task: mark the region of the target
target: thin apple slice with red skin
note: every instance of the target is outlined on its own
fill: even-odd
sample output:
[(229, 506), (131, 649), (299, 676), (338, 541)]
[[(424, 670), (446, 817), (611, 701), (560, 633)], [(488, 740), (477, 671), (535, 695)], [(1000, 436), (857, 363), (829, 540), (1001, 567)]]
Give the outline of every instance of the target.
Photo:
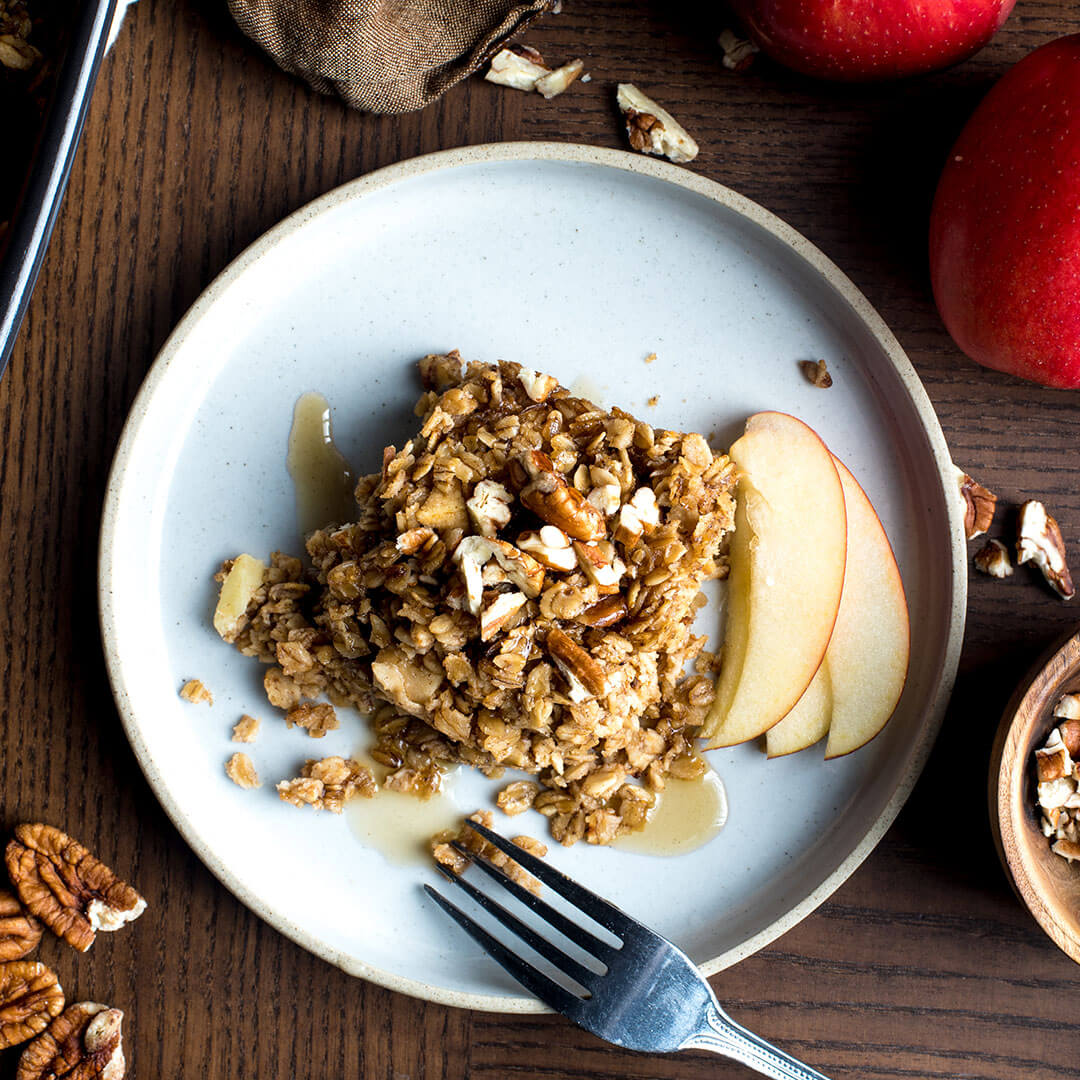
[(791, 711), (778, 723), (766, 732), (766, 752), (770, 759), (798, 752), (816, 744), (828, 734), (831, 719), (832, 701), (831, 681), (828, 668), (828, 651), (825, 658), (807, 689)]
[(867, 495), (847, 468), (838, 459), (835, 464), (844, 489), (848, 527), (848, 550), (843, 597), (826, 658), (832, 689), (832, 712), (825, 758), (841, 757), (868, 743), (884, 727), (896, 709), (906, 681), (910, 649), (909, 615), (902, 581), (887, 535)]
[(846, 521), (843, 490), (831, 455), (819, 437), (805, 423), (784, 413), (766, 412), (749, 417), (743, 436), (728, 451), (738, 470), (736, 528), (731, 542), (726, 631), (721, 672), (714, 703), (700, 733), (713, 748), (734, 745), (760, 736), (791, 711), (811, 682), (825, 654), (840, 604), (846, 549)]

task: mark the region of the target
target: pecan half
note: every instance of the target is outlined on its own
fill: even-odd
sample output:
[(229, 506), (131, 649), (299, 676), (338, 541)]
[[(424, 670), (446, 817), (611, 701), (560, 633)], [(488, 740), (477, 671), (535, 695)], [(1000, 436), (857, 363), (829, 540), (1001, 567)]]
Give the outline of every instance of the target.
[(20, 959), (32, 952), (39, 942), (43, 933), (43, 928), (40, 922), (25, 911), (15, 894), (8, 890), (0, 888), (0, 961), (4, 962)]
[(94, 1002), (81, 1002), (70, 1006), (54, 1019), (47, 1029), (23, 1050), (15, 1080), (121, 1080), (125, 1072), (125, 1061), (122, 1046), (122, 1011)]
[(579, 703), (591, 697), (602, 697), (607, 691), (606, 677), (603, 668), (587, 651), (578, 645), (561, 630), (553, 627), (548, 633), (546, 641), (547, 651), (569, 684), (571, 700)]
[(6, 848), (6, 862), (9, 875), (23, 904), (55, 933), (83, 953), (92, 945), (98, 930), (111, 931), (136, 918), (145, 910), (146, 902), (136, 890), (118, 878), (111, 869), (97, 859), (83, 846), (56, 828), (41, 824), (24, 824), (16, 827), (15, 837)]
[(42, 963), (34, 961), (14, 961), (0, 964), (0, 1050), (24, 1042), (45, 1029), (51, 1019), (63, 1009), (64, 996), (56, 975)]
[(619, 622), (628, 615), (628, 609), (624, 598), (618, 594), (607, 596), (575, 616), (575, 621), (593, 628), (605, 628)]
[(966, 539), (973, 539), (985, 533), (992, 523), (996, 506), (997, 496), (977, 482), (959, 467), (954, 466), (960, 495), (964, 505), (964, 524)]
[(1064, 599), (1071, 599), (1076, 592), (1066, 560), (1064, 540), (1058, 523), (1041, 502), (1031, 500), (1022, 505), (1019, 512), (1017, 534), (1017, 563), (1034, 562), (1041, 571), (1048, 584)]
[(520, 498), (522, 503), (545, 522), (555, 526), (574, 539), (589, 541), (605, 537), (605, 518), (597, 508), (588, 502), (581, 492), (568, 485), (564, 477), (555, 468), (549, 456), (541, 451), (534, 450), (526, 453), (521, 460), (532, 481), (521, 491)]

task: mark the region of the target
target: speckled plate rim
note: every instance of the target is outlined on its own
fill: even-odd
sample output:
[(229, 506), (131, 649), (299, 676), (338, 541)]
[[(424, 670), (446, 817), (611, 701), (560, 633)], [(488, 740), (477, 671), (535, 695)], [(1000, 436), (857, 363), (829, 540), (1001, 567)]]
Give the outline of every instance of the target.
[(869, 825), (860, 842), (822, 884), (761, 932), (700, 966), (709, 976), (750, 956), (799, 923), (831, 895), (869, 855), (895, 819), (925, 765), (942, 722), (955, 679), (964, 632), (967, 592), (966, 552), (959, 502), (949, 496), (949, 485), (955, 483), (951, 459), (940, 424), (923, 385), (896, 338), (866, 298), (836, 265), (799, 233), (763, 207), (716, 182), (684, 169), (638, 154), (570, 143), (508, 142), (441, 151), (388, 166), (340, 186), (299, 209), (252, 243), (206, 288), (168, 338), (149, 371), (132, 406), (115, 455), (107, 487), (99, 546), (99, 591), (100, 619), (107, 669), (123, 727), (150, 786), (182, 837), (208, 868), (243, 904), (284, 935), (342, 970), (392, 990), (444, 1005), (494, 1012), (538, 1013), (551, 1011), (533, 998), (455, 992), (394, 974), (340, 953), (274, 911), (238, 880), (193, 831), (181, 807), (168, 795), (129, 700), (123, 658), (117, 652), (116, 612), (112, 599), (112, 583), (117, 570), (112, 557), (115, 530), (127, 470), (151, 399), (193, 328), (234, 282), (281, 241), (334, 207), (419, 175), (481, 163), (522, 161), (584, 163), (652, 177), (713, 200), (768, 232), (819, 275), (851, 309), (887, 355), (917, 413), (938, 471), (950, 531), (951, 587), (949, 632), (936, 683), (906, 770), (880, 815)]

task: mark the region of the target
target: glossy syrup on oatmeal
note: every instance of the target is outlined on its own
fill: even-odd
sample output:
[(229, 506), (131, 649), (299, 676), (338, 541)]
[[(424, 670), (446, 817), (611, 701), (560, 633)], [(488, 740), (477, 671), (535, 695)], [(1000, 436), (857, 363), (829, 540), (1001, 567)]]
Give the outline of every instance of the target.
[(442, 831), (459, 827), (465, 814), (452, 797), (459, 770), (454, 769), (444, 775), (441, 791), (427, 800), (422, 800), (413, 795), (383, 788), (371, 799), (356, 798), (346, 804), (344, 811), (351, 832), (364, 846), (380, 852), (388, 861), (401, 865), (431, 865), (430, 842), (433, 836)]
[(700, 778), (689, 780), (667, 778), (664, 791), (659, 794), (655, 806), (650, 811), (645, 829), (621, 837), (612, 845), (618, 849), (635, 853), (659, 856), (675, 856), (685, 854), (707, 844), (723, 829), (728, 816), (728, 801), (723, 781), (711, 767)]
[(356, 519), (356, 507), (354, 496), (356, 477), (350, 464), (334, 443), (330, 404), (321, 394), (309, 392), (302, 395), (295, 404), (286, 460), (288, 470), (294, 484), (298, 525), (302, 536), (330, 523), (346, 523)]

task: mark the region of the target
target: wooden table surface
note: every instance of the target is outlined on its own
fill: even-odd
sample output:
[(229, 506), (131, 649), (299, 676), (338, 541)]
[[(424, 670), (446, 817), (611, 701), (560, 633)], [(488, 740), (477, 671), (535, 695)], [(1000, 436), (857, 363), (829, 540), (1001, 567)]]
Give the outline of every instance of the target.
[[(357, 1077), (372, 1080), (707, 1078), (750, 1075), (740, 1067), (701, 1053), (657, 1059), (615, 1051), (556, 1017), (510, 1018), (428, 1005), (349, 978), (277, 934), (236, 901), (190, 852), (149, 791), (123, 734), (107, 685), (98, 632), (95, 584), (97, 534), (107, 470), (127, 409), (154, 355), (177, 320), (217, 273), (264, 230), (314, 197), (372, 169), (436, 149), (501, 140), (555, 139), (618, 147), (624, 144), (612, 102), (614, 81), (631, 79), (654, 93), (696, 136), (703, 150), (691, 167), (757, 201), (803, 232), (853, 278), (895, 332), (927, 386), (956, 460), (1003, 498), (995, 532), (1010, 532), (1016, 502), (1043, 497), (1059, 519), (1080, 570), (1080, 399), (979, 369), (961, 355), (941, 327), (928, 288), (925, 249), (927, 210), (943, 156), (975, 102), (1007, 67), (1044, 41), (1080, 29), (1080, 9), (1070, 0), (1023, 0), (992, 46), (952, 71), (900, 85), (849, 88), (814, 84), (764, 61), (742, 76), (721, 69), (714, 40), (726, 17), (710, 5), (575, 0), (525, 36), (553, 58), (583, 56), (594, 79), (551, 103), (472, 79), (420, 114), (384, 118), (358, 115), (278, 72), (233, 28), (219, 0), (142, 0), (106, 61), (62, 212), (12, 363), (0, 386), (0, 531), (10, 551), (0, 578), (0, 747), (4, 821), (42, 820), (66, 825), (141, 889), (152, 905), (141, 921), (78, 955), (47, 935), (39, 955), (57, 969), (71, 1000), (93, 998), (124, 1008), (131, 1076), (225, 1078)], [(712, 981), (735, 1017), (833, 1077), (1027, 1079), (1080, 1075), (1078, 969), (1049, 942), (1011, 893), (991, 846), (985, 803), (986, 768), (993, 731), (1012, 687), (1045, 644), (1075, 624), (1076, 614), (1023, 568), (1007, 583), (972, 574), (965, 650), (953, 700), (933, 757), (904, 812), (868, 861), (817, 912), (769, 947)], [(13, 1076), (16, 1054), (0, 1055), (0, 1077)]]

